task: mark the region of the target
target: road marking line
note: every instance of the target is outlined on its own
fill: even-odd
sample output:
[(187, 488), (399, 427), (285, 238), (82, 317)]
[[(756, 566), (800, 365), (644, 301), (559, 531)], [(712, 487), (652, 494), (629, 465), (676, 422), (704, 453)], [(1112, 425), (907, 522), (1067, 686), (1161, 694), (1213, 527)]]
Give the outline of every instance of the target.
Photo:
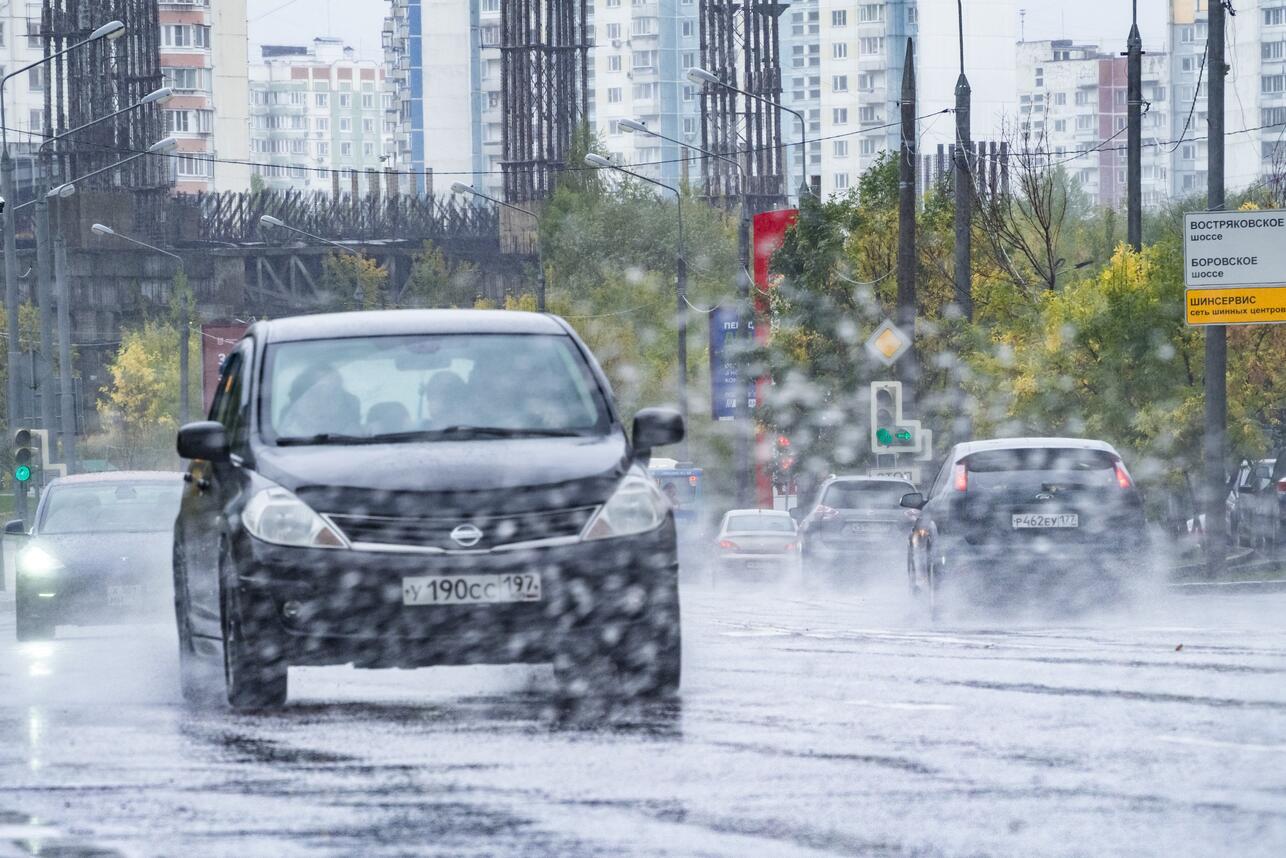
[(1261, 744), (1232, 742), (1198, 737), (1178, 736), (1159, 736), (1158, 740), (1164, 742), (1185, 745), (1248, 751), (1286, 753), (1286, 744), (1276, 745), (1265, 745)]

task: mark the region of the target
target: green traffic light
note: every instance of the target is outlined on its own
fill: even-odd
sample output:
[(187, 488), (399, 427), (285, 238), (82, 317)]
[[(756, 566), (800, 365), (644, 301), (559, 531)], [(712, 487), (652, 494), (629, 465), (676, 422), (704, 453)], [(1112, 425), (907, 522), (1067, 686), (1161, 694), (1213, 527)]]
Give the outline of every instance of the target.
[(879, 428), (877, 431), (876, 436), (878, 443), (883, 446), (891, 446), (893, 441), (893, 434), (886, 428)]
[(25, 465), (20, 465), (15, 468), (14, 474), (17, 481), (22, 482), (26, 482), (30, 480), (31, 476), (31, 470), (29, 466)]
[(911, 430), (901, 430), (896, 434), (896, 438), (900, 441), (905, 442), (911, 442), (913, 437)]

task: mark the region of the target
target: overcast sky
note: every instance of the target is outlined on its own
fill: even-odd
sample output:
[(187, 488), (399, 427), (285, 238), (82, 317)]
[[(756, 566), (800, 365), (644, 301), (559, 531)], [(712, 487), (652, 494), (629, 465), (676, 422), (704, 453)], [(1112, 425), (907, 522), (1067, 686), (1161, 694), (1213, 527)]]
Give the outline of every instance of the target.
[[(248, 0), (252, 56), (258, 56), (258, 45), (265, 43), (308, 43), (314, 36), (341, 36), (367, 58), (378, 59), (380, 52), (380, 30), (389, 6), (387, 0)], [(1114, 41), (1123, 43), (1129, 27), (1130, 0), (1014, 0), (1015, 9), (1025, 9), (1024, 26), (1027, 39), (1067, 37), (1107, 45)], [(1163, 46), (1163, 28), (1168, 0), (1140, 0), (1140, 25), (1146, 49), (1160, 50)], [(954, 17), (955, 3), (950, 0), (921, 0), (922, 15), (948, 13)], [(970, 29), (985, 25), (971, 22)], [(971, 0), (965, 0), (966, 15)]]

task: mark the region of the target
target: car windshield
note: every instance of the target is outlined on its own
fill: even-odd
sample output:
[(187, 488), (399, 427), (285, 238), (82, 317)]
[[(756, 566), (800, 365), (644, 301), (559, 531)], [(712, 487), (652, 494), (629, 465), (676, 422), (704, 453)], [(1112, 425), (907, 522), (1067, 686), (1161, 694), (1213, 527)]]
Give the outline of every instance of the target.
[(772, 533), (793, 533), (795, 529), (794, 521), (787, 516), (757, 515), (732, 515), (728, 519), (725, 529), (727, 533), (753, 533), (757, 532)]
[(901, 499), (905, 494), (914, 491), (914, 487), (909, 483), (886, 481), (847, 481), (833, 483), (826, 488), (821, 500), (821, 505), (836, 509), (869, 509), (887, 507), (898, 507)]
[(364, 337), (279, 343), (268, 347), (261, 416), (265, 436), (280, 445), (476, 439), (603, 434), (611, 420), (600, 389), (584, 358), (568, 336), (554, 335), (452, 334)]
[(974, 454), (965, 459), (969, 493), (986, 492), (1028, 495), (1043, 491), (1050, 492), (1101, 489), (1118, 487), (1114, 468), (1118, 458), (1110, 453), (1098, 450), (1047, 448), (990, 451)]
[(106, 482), (99, 484), (53, 486), (47, 491), (36, 532), (44, 534), (139, 532), (167, 532), (172, 530), (178, 510), (182, 486), (177, 480), (169, 482), (152, 482), (136, 483)]

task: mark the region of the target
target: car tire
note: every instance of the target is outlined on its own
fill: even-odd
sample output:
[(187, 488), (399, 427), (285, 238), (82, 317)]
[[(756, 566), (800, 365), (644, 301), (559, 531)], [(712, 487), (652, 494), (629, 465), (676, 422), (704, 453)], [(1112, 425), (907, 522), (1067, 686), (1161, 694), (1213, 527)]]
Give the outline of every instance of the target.
[(28, 599), (19, 597), (15, 604), (16, 636), (17, 642), (45, 641), (53, 639), (55, 635), (55, 623), (51, 617), (43, 616), (33, 609)]
[(247, 614), (240, 587), (237, 583), (225, 551), (221, 560), (221, 589), (224, 671), (228, 703), (234, 710), (245, 711), (275, 708), (284, 705), (288, 697), (288, 663), (277, 635), (258, 618)]
[(648, 636), (627, 633), (614, 641), (606, 630), (593, 634), (576, 635), (568, 639), (555, 658), (553, 666), (560, 696), (572, 698), (591, 697), (618, 698), (662, 698), (672, 696), (678, 692), (681, 682), (681, 637), (676, 618), (674, 628), (660, 628), (646, 632)]

